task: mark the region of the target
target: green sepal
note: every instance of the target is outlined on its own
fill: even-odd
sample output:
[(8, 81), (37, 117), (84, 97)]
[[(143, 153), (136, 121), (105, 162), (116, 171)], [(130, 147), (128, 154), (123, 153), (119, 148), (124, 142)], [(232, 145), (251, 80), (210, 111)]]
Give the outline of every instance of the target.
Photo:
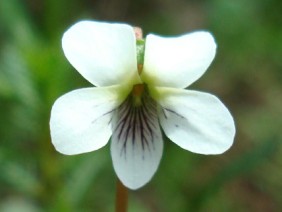
[(145, 40), (143, 39), (138, 39), (137, 41), (136, 39), (136, 43), (137, 57), (137, 64), (142, 64), (143, 66), (144, 60), (145, 44)]

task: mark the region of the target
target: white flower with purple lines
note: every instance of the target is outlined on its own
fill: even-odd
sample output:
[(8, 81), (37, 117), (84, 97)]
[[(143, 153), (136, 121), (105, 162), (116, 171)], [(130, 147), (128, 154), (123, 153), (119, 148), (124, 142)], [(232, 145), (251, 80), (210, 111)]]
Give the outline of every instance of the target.
[(207, 32), (201, 31), (170, 38), (150, 34), (143, 40), (137, 40), (133, 28), (126, 24), (98, 22), (94, 21), (81, 21), (76, 24), (66, 31), (62, 40), (63, 51), (66, 57), (76, 70), (95, 87), (79, 89), (70, 92), (58, 98), (52, 107), (50, 125), (52, 142), (58, 152), (69, 155), (85, 153), (99, 149), (107, 144), (111, 139), (111, 154), (114, 168), (118, 177), (124, 185), (131, 189), (138, 189), (149, 181), (156, 171), (161, 160), (163, 149), (163, 141), (161, 129), (170, 140), (182, 148), (195, 153), (206, 154), (219, 154), (229, 149), (233, 142), (235, 131), (234, 121), (228, 110), (218, 98), (208, 93), (184, 89), (201, 77), (213, 60), (216, 50), (216, 45), (211, 34)]

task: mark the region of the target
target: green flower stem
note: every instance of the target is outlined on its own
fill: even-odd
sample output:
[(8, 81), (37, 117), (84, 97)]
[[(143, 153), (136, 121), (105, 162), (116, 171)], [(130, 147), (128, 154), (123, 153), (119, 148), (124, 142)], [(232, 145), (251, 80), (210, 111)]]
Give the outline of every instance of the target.
[(128, 191), (126, 187), (119, 181), (121, 180), (117, 180), (116, 195), (116, 212), (125, 212), (127, 211), (128, 201)]

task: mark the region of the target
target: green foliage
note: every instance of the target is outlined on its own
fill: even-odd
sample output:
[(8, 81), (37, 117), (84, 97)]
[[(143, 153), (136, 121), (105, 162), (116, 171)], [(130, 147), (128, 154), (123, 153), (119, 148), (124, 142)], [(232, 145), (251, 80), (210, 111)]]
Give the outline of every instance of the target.
[[(171, 35), (182, 34), (194, 29), (206, 29), (214, 33), (218, 46), (218, 53), (216, 59), (205, 76), (191, 87), (216, 94), (227, 104), (235, 118), (237, 129), (236, 139), (232, 148), (221, 156), (203, 156), (184, 151), (169, 141), (165, 141), (165, 151), (159, 170), (151, 182), (142, 189), (130, 193), (129, 211), (280, 211), (282, 207), (282, 150), (281, 146), (282, 106), (282, 41), (281, 15), (282, 3), (277, 0), (227, 1), (223, 0), (201, 1), (143, 1), (139, 0), (119, 2), (115, 1), (102, 1), (54, 0), (40, 1), (0, 0), (0, 198), (0, 211), (112, 211), (114, 207), (115, 183), (116, 178), (111, 164), (110, 153), (107, 147), (95, 152), (77, 156), (64, 156), (55, 151), (50, 141), (49, 120), (51, 106), (58, 97), (66, 92), (82, 87), (90, 86), (72, 67), (64, 57), (61, 48), (61, 36), (66, 29), (76, 21), (83, 19), (109, 20), (119, 22), (123, 21), (142, 27), (147, 32)], [(138, 61), (142, 62), (143, 58), (139, 56)]]

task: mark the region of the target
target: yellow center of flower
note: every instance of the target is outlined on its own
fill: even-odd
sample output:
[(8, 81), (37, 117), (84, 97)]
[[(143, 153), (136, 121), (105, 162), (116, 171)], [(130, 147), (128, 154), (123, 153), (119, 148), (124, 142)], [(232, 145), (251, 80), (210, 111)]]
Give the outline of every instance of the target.
[(132, 95), (135, 97), (140, 97), (144, 91), (144, 84), (136, 84), (135, 86), (134, 84), (132, 91)]
[(144, 84), (137, 84), (135, 85), (134, 85), (132, 90), (133, 102), (135, 106), (140, 106), (142, 103), (142, 94), (143, 94), (145, 89)]

